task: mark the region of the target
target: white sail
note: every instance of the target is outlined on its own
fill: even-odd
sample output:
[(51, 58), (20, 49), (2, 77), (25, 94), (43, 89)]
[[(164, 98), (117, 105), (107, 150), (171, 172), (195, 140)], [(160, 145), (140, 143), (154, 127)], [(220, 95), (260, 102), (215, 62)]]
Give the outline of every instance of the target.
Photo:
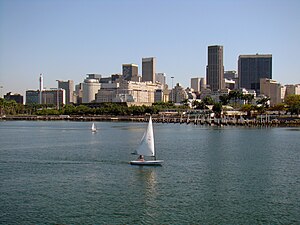
[(153, 129), (152, 122), (152, 118), (150, 117), (147, 129), (144, 134), (141, 140), (140, 144), (137, 149), (136, 152), (136, 154), (146, 156), (155, 156), (154, 141)]
[(92, 125), (91, 131), (92, 129), (92, 132), (96, 132), (96, 127), (94, 123)]

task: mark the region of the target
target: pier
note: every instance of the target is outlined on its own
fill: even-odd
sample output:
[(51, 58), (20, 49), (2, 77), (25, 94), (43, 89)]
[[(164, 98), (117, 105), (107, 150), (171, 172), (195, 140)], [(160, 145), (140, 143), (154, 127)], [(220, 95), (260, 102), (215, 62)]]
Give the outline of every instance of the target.
[[(243, 118), (245, 117), (232, 117), (212, 118), (207, 115), (191, 115), (152, 115), (152, 119), (154, 123), (163, 123), (186, 124), (190, 124), (202, 126), (240, 126), (255, 127), (259, 126), (280, 127), (296, 126), (300, 126), (300, 117), (277, 117), (272, 119), (268, 116), (263, 115), (256, 118), (248, 119)], [(135, 116), (124, 116), (102, 115), (78, 116), (58, 115), (60, 116), (52, 115), (45, 116), (27, 115), (19, 115), (17, 116), (9, 116), (1, 117), (0, 120), (32, 120), (57, 121), (61, 120), (72, 121), (120, 121), (143, 122), (148, 122), (149, 115)]]

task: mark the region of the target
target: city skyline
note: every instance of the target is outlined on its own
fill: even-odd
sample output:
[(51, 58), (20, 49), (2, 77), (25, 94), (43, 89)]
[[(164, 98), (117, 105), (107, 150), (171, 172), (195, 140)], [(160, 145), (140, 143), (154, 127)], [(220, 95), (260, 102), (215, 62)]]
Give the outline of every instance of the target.
[[(44, 76), (44, 83), (47, 88), (58, 86), (56, 80), (74, 80), (75, 84), (82, 82), (86, 74), (91, 73), (101, 74), (106, 77), (116, 73), (122, 73), (122, 64), (136, 64), (142, 69), (142, 58), (154, 56), (157, 60), (156, 67), (156, 73), (166, 73), (167, 83), (171, 85), (171, 77), (174, 77), (174, 84), (179, 83), (186, 87), (190, 86), (190, 79), (194, 77), (206, 77), (207, 46), (214, 45), (222, 45), (224, 49), (224, 70), (238, 70), (238, 56), (250, 54), (273, 54), (273, 79), (284, 84), (293, 84), (300, 83), (299, 73), (297, 69), (297, 54), (300, 50), (298, 43), (300, 32), (296, 27), (300, 27), (299, 1), (232, 1), (172, 1), (172, 3), (159, 1), (144, 2), (132, 0), (128, 1), (42, 1), (14, 1), (0, 0), (0, 83), (2, 96), (8, 92), (24, 94), (27, 89), (38, 89), (38, 77), (41, 72)], [(134, 14), (129, 13), (123, 14), (129, 10), (134, 10)]]

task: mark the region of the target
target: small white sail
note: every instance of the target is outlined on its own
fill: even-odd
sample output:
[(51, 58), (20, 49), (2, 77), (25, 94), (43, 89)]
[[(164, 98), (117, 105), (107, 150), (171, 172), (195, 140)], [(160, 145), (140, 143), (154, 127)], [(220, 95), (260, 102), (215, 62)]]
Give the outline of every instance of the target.
[(146, 156), (155, 156), (154, 142), (154, 138), (152, 122), (152, 118), (150, 117), (147, 129), (146, 130), (136, 151), (136, 154)]
[(96, 127), (94, 123), (92, 125), (91, 131), (92, 129), (92, 132), (96, 132)]

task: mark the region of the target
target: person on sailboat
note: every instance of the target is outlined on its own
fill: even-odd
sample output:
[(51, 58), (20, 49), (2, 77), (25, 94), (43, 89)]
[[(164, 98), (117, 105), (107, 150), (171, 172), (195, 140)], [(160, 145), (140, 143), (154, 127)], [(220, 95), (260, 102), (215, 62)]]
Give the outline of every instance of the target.
[(140, 161), (144, 161), (144, 156), (143, 155), (139, 155), (138, 160)]

